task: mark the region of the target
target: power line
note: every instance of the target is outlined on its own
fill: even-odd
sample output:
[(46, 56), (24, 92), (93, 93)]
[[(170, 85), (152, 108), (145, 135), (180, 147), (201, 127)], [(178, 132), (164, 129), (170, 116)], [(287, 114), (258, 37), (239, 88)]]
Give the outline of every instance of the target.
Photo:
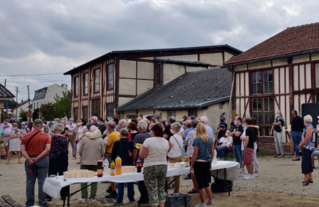
[(17, 74), (13, 75), (9, 75), (1, 74), (1, 76), (40, 76), (49, 75), (60, 74), (64, 74), (62, 73), (44, 73), (42, 74), (21, 74), (15, 75)]

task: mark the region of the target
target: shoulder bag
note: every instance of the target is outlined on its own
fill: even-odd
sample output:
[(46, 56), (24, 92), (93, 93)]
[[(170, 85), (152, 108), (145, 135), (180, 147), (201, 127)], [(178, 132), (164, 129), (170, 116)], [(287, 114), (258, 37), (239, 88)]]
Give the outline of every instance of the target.
[(174, 134), (173, 136), (174, 138), (177, 143), (178, 144), (181, 151), (181, 155), (182, 153), (181, 158), (181, 162), (185, 161), (184, 160), (185, 154), (185, 152), (184, 148), (181, 147)]
[(42, 131), (39, 131), (37, 132), (28, 140), (26, 144), (25, 149), (27, 152), (27, 147), (29, 143), (37, 134), (41, 132)]

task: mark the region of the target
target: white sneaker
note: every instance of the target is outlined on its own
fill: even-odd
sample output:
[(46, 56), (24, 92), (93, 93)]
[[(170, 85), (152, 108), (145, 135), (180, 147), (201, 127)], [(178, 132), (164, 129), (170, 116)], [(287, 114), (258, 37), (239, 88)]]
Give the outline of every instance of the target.
[(254, 175), (250, 174), (248, 174), (244, 176), (244, 180), (253, 180), (254, 179)]
[(79, 201), (77, 202), (82, 203), (86, 203), (87, 201), (87, 199), (81, 198), (77, 200)]
[(242, 168), (240, 168), (239, 171), (239, 173), (244, 173), (244, 169)]
[(89, 199), (89, 203), (93, 203), (97, 201), (96, 199), (91, 199), (93, 198)]
[(257, 173), (252, 174), (255, 176), (253, 177), (258, 177), (260, 175)]
[(213, 200), (209, 200), (206, 204), (207, 205), (214, 205), (214, 201)]
[(249, 173), (248, 172), (246, 169), (244, 172), (245, 175)]

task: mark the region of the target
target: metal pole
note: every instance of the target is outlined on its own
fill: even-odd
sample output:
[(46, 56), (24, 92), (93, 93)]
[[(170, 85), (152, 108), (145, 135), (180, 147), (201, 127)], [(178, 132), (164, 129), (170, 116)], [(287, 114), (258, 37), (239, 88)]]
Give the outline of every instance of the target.
[[(28, 95), (28, 109), (27, 114), (28, 116), (30, 109), (31, 111), (30, 106), (30, 98), (29, 85), (27, 85)], [(27, 116), (27, 121), (29, 121), (29, 119)]]
[(6, 89), (6, 80), (5, 78), (4, 86)]
[(28, 95), (28, 99), (29, 109), (30, 107), (30, 96), (29, 89), (29, 85), (27, 85)]
[(226, 123), (230, 123), (228, 118), (229, 118), (230, 111), (232, 110), (232, 100), (233, 92), (235, 77), (235, 73), (231, 73), (234, 75), (232, 75), (233, 77), (231, 89), (231, 92), (229, 102), (229, 106), (228, 106), (229, 108), (227, 113), (226, 122)]
[[(19, 93), (18, 89), (18, 85), (16, 88), (16, 98), (17, 106), (19, 104), (18, 101), (18, 91)], [(18, 109), (16, 106), (16, 123), (18, 120)]]

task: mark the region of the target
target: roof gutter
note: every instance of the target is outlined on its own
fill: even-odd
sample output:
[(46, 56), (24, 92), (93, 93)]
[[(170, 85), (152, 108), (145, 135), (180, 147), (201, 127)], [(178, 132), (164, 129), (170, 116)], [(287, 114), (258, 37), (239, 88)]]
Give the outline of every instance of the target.
[(287, 58), (300, 55), (305, 55), (319, 52), (319, 49), (311, 49), (313, 50), (309, 50), (298, 52), (282, 55), (270, 57), (263, 58), (247, 61), (241, 62), (230, 64), (226, 64), (220, 67), (223, 68), (227, 68), (241, 65), (255, 63), (263, 61), (274, 60), (278, 59)]

